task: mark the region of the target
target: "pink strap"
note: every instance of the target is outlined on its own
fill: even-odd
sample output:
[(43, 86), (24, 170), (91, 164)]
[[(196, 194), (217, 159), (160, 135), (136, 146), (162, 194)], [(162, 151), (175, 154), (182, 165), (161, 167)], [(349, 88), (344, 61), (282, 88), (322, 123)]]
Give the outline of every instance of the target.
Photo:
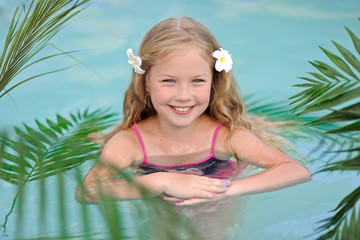
[(147, 158), (144, 144), (139, 131), (138, 130), (135, 125), (132, 125), (132, 127), (138, 138), (141, 145), (144, 157), (144, 162), (148, 161), (147, 160)]
[(214, 133), (212, 141), (211, 150), (211, 154), (214, 155), (214, 150), (216, 138), (217, 134), (219, 130), (222, 125), (223, 124), (219, 123)]

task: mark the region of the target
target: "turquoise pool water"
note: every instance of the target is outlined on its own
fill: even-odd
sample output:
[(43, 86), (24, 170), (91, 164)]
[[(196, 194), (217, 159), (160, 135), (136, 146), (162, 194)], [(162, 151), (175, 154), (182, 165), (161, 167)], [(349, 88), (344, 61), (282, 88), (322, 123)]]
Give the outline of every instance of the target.
[[(214, 34), (222, 45), (231, 53), (234, 61), (233, 71), (244, 94), (253, 95), (265, 101), (276, 101), (289, 102), (288, 98), (299, 91), (290, 85), (300, 83), (297, 77), (305, 76), (307, 72), (314, 70), (307, 60), (322, 60), (327, 61), (319, 46), (335, 51), (331, 43), (332, 39), (351, 49), (352, 45), (343, 26), (347, 27), (360, 36), (360, 23), (357, 18), (360, 14), (360, 2), (356, 0), (337, 1), (333, 0), (306, 1), (264, 0), (189, 0), (165, 1), (97, 0), (88, 6), (86, 10), (60, 32), (51, 43), (64, 50), (82, 50), (74, 56), (87, 64), (66, 71), (31, 81), (17, 88), (8, 96), (0, 99), (0, 128), (7, 128), (25, 123), (32, 124), (34, 119), (52, 118), (56, 113), (64, 114), (88, 107), (95, 109), (105, 107), (120, 112), (123, 93), (128, 85), (131, 69), (127, 62), (126, 49), (131, 47), (136, 52), (143, 35), (151, 26), (168, 17), (190, 16), (205, 24)], [(237, 239), (282, 239), (286, 240), (300, 239), (312, 233), (317, 226), (317, 222), (327, 217), (330, 210), (336, 207), (340, 200), (358, 185), (360, 177), (350, 174), (316, 174), (312, 182), (274, 192), (253, 195), (243, 201), (236, 228), (233, 231)], [(0, 0), (0, 39), (3, 44), (12, 13), (20, 1)], [(14, 188), (5, 182), (0, 184), (0, 222), (8, 211), (12, 201)], [(59, 60), (37, 66), (30, 71), (24, 73), (21, 77), (59, 67), (71, 65), (75, 63), (70, 57), (64, 57)], [(37, 229), (31, 226), (31, 218), (38, 199), (34, 196), (29, 198), (27, 224), (23, 227), (30, 237), (35, 237)], [(324, 147), (309, 157), (310, 162), (308, 166), (313, 172), (332, 156), (322, 154)], [(74, 183), (68, 173), (67, 198), (71, 207), (76, 210), (80, 207), (73, 201)], [(294, 141), (295, 145), (306, 155), (314, 148), (315, 143), (309, 142)], [(70, 231), (78, 232), (79, 219), (75, 217), (67, 223)], [(0, 239), (12, 239), (15, 230), (13, 226), (15, 219), (8, 222), (8, 237), (0, 237)], [(121, 208), (128, 209), (131, 203), (121, 203)], [(102, 231), (101, 225), (94, 227), (94, 231)], [(36, 188), (37, 184), (29, 184), (28, 189)], [(85, 172), (90, 165), (83, 166)]]

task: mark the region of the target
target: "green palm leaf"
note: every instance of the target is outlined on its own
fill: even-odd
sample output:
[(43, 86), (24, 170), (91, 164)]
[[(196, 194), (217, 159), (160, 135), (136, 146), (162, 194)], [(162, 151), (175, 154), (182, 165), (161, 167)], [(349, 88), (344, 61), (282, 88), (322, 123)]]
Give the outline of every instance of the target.
[[(346, 30), (350, 36), (352, 40), (354, 46), (358, 53), (359, 55), (360, 53), (360, 39), (349, 29), (345, 27)], [(360, 19), (359, 20), (360, 22)]]
[[(354, 54), (339, 44), (333, 41), (334, 45), (341, 55), (339, 56), (321, 47), (321, 49), (335, 66), (335, 68), (323, 62), (317, 61), (310, 62), (320, 73), (309, 73), (316, 79), (308, 78), (299, 78), (307, 82), (304, 84), (297, 84), (296, 87), (301, 87), (306, 89), (290, 98), (295, 99), (292, 104), (298, 103), (293, 108), (293, 112), (298, 112), (295, 117), (312, 112), (321, 112), (321, 117), (307, 123), (311, 128), (321, 126), (329, 126), (325, 131), (326, 136), (340, 137), (345, 139), (343, 148), (331, 152), (337, 152), (344, 160), (327, 163), (320, 171), (314, 173), (329, 171), (355, 171), (360, 173), (360, 104), (359, 100), (360, 92), (360, 81), (359, 77), (360, 69), (360, 62), (358, 58), (360, 54), (360, 39), (352, 32), (347, 27), (346, 29), (358, 54)], [(356, 214), (356, 207), (360, 201), (360, 186), (344, 198), (338, 206), (333, 211), (336, 213), (331, 217), (322, 221), (324, 223), (315, 231), (322, 234), (318, 239), (359, 239), (359, 234), (360, 218)], [(342, 153), (348, 153), (345, 158)]]
[(309, 122), (309, 126), (315, 125), (326, 124), (335, 122), (339, 122), (355, 120), (360, 118), (360, 103), (356, 103), (339, 110), (332, 110), (332, 112), (310, 123)]
[(349, 170), (356, 171), (360, 171), (360, 154), (352, 159), (345, 159), (347, 160), (333, 162), (326, 165), (320, 170), (316, 173), (327, 171), (340, 171)]
[[(353, 142), (360, 139), (360, 133), (349, 132), (342, 132), (335, 135), (328, 134), (324, 134), (324, 132), (328, 132), (341, 127), (342, 125), (335, 121), (324, 122), (323, 124), (311, 124), (317, 121), (318, 118), (314, 115), (304, 115), (294, 116), (290, 114), (291, 110), (289, 106), (282, 103), (274, 102), (269, 103), (263, 100), (256, 99), (252, 96), (247, 96), (245, 99), (249, 113), (259, 116), (263, 116), (272, 121), (284, 123), (281, 127), (281, 130), (275, 134), (279, 134), (291, 142), (293, 141), (297, 142), (302, 139), (307, 142), (317, 142), (312, 149), (306, 152), (302, 152), (292, 151), (295, 149), (284, 149), (289, 150), (289, 154), (291, 154), (305, 164), (315, 160), (321, 159), (322, 163), (327, 163), (333, 161), (336, 157), (341, 156), (341, 152), (348, 152), (348, 158), (350, 159), (357, 155), (355, 151), (348, 150), (353, 147)], [(350, 108), (346, 110), (350, 112)]]
[(356, 211), (352, 211), (351, 217), (348, 221), (348, 219), (346, 219), (342, 228), (341, 238), (344, 239), (360, 239), (360, 230), (359, 232), (360, 226), (360, 208), (358, 208), (358, 214), (356, 217)]
[[(37, 129), (32, 128), (25, 124), (23, 128), (15, 127), (15, 132), (18, 138), (24, 141), (25, 149), (26, 182), (39, 179), (41, 170), (45, 177), (53, 175), (70, 169), (90, 159), (96, 159), (98, 146), (87, 139), (87, 135), (92, 132), (100, 131), (111, 126), (114, 122), (114, 114), (99, 110), (91, 112), (87, 111), (77, 113), (77, 115), (71, 114), (69, 120), (57, 114), (56, 123), (49, 119), (46, 120), (46, 124), (36, 121)], [(9, 183), (18, 184), (19, 159), (17, 153), (22, 146), (19, 140), (6, 139), (3, 134), (0, 136), (6, 144), (5, 150), (1, 153), (3, 157), (1, 172), (3, 174), (1, 178)], [(42, 165), (40, 168), (40, 161)]]
[[(47, 56), (37, 60), (33, 60), (49, 43), (50, 40), (59, 32), (61, 28), (75, 16), (83, 10), (78, 8), (91, 0), (80, 0), (76, 1), (70, 0), (60, 0), (56, 1), (42, 0), (31, 0), (26, 11), (24, 5), (19, 5), (15, 10), (8, 32), (0, 59), (0, 93), (1, 93), (8, 84), (19, 74), (33, 65), (61, 55), (67, 55), (72, 52), (64, 52)], [(1, 94), (0, 98), (17, 86), (31, 79), (66, 69), (67, 67), (43, 73), (19, 82), (11, 88)]]
[(341, 45), (334, 41), (332, 41), (332, 42), (341, 54), (351, 66), (353, 66), (356, 71), (360, 73), (360, 62), (358, 60), (351, 52)]
[[(355, 227), (360, 225), (360, 217), (355, 217), (356, 211), (356, 204), (360, 199), (360, 186), (342, 200), (338, 206), (332, 212), (336, 212), (334, 216), (330, 218), (321, 221), (326, 223), (322, 225), (316, 230), (319, 232), (325, 231), (325, 233), (321, 235), (318, 239), (330, 239), (330, 238), (347, 240), (348, 239), (359, 239), (357, 238), (346, 238), (349, 236), (355, 236), (359, 234), (358, 228)], [(350, 213), (352, 213), (349, 221), (346, 217)], [(358, 212), (360, 209), (358, 207)]]
[(355, 121), (357, 122), (352, 123), (340, 128), (327, 132), (328, 133), (333, 133), (350, 132), (359, 132), (360, 130), (360, 121)]
[[(355, 99), (360, 96), (360, 80), (359, 76), (360, 70), (360, 62), (357, 57), (348, 50), (339, 44), (333, 41), (334, 45), (341, 55), (339, 56), (321, 47), (321, 49), (335, 65), (335, 67), (320, 61), (312, 61), (310, 62), (320, 73), (308, 73), (316, 78), (299, 77), (307, 83), (293, 85), (297, 87), (306, 88), (301, 92), (289, 98), (295, 100), (290, 104), (296, 104), (293, 108), (293, 112), (298, 112), (298, 115), (321, 110), (332, 108)], [(348, 28), (347, 30), (350, 36), (356, 49), (360, 47), (360, 41)]]
[[(10, 139), (6, 134), (0, 134), (1, 143), (0, 148), (0, 167), (0, 178), (10, 183), (18, 185), (18, 193), (14, 200), (10, 211), (5, 218), (5, 223), (1, 225), (6, 229), (6, 222), (14, 207), (18, 196), (22, 191), (26, 183), (51, 176), (59, 175), (59, 188), (61, 191), (61, 173), (71, 169), (89, 160), (96, 160), (98, 157), (98, 146), (86, 138), (89, 133), (101, 131), (113, 125), (115, 121), (115, 114), (111, 113), (107, 110), (100, 110), (92, 111), (86, 110), (75, 114), (70, 113), (68, 119), (57, 114), (56, 121), (48, 119), (43, 123), (36, 121), (37, 128), (32, 128), (25, 124), (22, 128), (15, 127), (13, 135), (14, 140)], [(61, 213), (64, 209), (64, 203), (60, 207)]]
[(360, 86), (355, 88), (348, 91), (345, 91), (348, 89), (340, 87), (337, 92), (338, 95), (332, 98), (324, 100), (325, 101), (318, 102), (315, 104), (307, 106), (301, 113), (302, 114), (310, 112), (318, 111), (323, 110), (327, 110), (331, 108), (335, 107), (339, 105), (350, 101), (359, 97), (360, 95)]
[[(336, 138), (329, 135), (324, 135), (323, 133), (340, 127), (341, 125), (337, 124), (340, 120), (335, 116), (342, 116), (346, 114), (345, 118), (351, 120), (356, 119), (360, 104), (355, 104), (340, 111), (335, 111), (331, 114), (325, 116), (321, 118), (317, 118), (316, 115), (297, 115), (295, 116), (291, 114), (291, 108), (287, 105), (277, 102), (273, 102), (269, 103), (262, 100), (255, 99), (251, 96), (248, 97), (245, 97), (249, 113), (259, 116), (263, 116), (272, 121), (287, 123), (282, 130), (284, 135), (291, 138), (296, 139), (300, 137), (306, 138), (310, 138), (314, 140), (319, 139), (323, 139), (330, 140), (335, 143), (338, 144), (345, 141), (352, 141), (357, 138), (354, 135), (342, 134), (337, 135)], [(310, 128), (304, 127), (304, 125), (314, 127)]]
[[(353, 72), (346, 62), (341, 58), (329, 51), (324, 48), (320, 47), (320, 48), (328, 57), (333, 63), (343, 71), (355, 79), (359, 80), (358, 78)], [(340, 75), (341, 77), (347, 80), (349, 80), (341, 74)], [(332, 69), (332, 73), (333, 72), (337, 70)], [(337, 74), (338, 75), (339, 75), (338, 71)]]

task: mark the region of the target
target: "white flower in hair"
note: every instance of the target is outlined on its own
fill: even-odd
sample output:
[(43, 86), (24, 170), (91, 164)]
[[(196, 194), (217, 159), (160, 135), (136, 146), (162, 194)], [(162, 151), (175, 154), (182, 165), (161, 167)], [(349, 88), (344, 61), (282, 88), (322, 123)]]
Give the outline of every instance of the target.
[(231, 54), (227, 53), (229, 52), (221, 48), (220, 49), (220, 50), (217, 50), (213, 52), (213, 57), (217, 59), (216, 63), (215, 64), (215, 68), (218, 72), (222, 72), (220, 71), (225, 70), (227, 74), (232, 68), (232, 64), (233, 64), (231, 56)]
[(134, 55), (132, 50), (130, 47), (127, 51), (127, 55), (129, 59), (128, 62), (130, 64), (133, 66), (135, 72), (139, 74), (143, 74), (146, 72), (140, 68), (140, 67), (142, 63), (141, 58), (137, 56)]

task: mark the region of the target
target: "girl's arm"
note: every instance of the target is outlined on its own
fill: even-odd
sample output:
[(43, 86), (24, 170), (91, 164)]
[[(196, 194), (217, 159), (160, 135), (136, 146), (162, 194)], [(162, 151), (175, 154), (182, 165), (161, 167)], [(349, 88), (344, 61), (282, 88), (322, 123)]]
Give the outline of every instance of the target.
[(85, 178), (82, 185), (77, 187), (75, 196), (78, 202), (89, 203), (97, 203), (101, 201), (101, 194), (107, 195), (116, 200), (124, 200), (137, 199), (147, 197), (153, 197), (165, 194), (171, 196), (175, 196), (182, 199), (195, 198), (215, 198), (217, 193), (218, 194), (226, 192), (226, 187), (230, 185), (230, 181), (227, 181), (200, 176), (180, 174), (176, 173), (165, 173), (161, 172), (135, 177), (131, 179), (115, 179), (112, 177), (116, 176), (115, 171), (105, 167), (103, 163), (99, 162), (91, 169)]
[[(233, 180), (232, 181), (231, 185), (224, 194), (219, 194), (218, 197), (230, 196), (264, 192), (275, 190), (306, 182), (311, 180), (311, 174), (309, 170), (296, 160), (282, 152), (275, 149), (265, 144), (254, 134), (249, 131), (237, 129), (234, 133), (232, 138), (233, 144), (240, 159), (250, 164), (265, 169), (257, 174)], [(197, 198), (183, 200), (179, 199), (174, 199), (182, 202), (178, 205), (183, 205), (192, 204), (204, 201), (204, 199)]]
[(253, 193), (270, 191), (287, 187), (309, 181), (311, 180), (311, 174), (309, 170), (296, 160), (284, 153), (269, 146), (264, 143), (254, 134), (248, 131), (238, 129), (233, 136), (233, 143), (236, 149), (238, 156), (246, 162), (261, 168), (266, 169), (258, 174), (234, 180), (231, 186), (226, 193), (226, 195), (248, 194)]
[[(142, 189), (146, 189), (146, 197), (158, 196), (163, 194), (180, 198), (192, 198), (196, 197), (203, 198), (214, 198), (216, 194), (225, 192), (226, 186), (230, 185), (226, 181), (200, 176), (179, 174), (177, 173), (156, 173), (135, 177), (129, 180), (116, 178), (120, 176), (119, 171), (127, 168), (137, 159), (141, 159), (142, 155), (141, 149), (138, 145), (137, 139), (133, 137), (132, 131), (121, 131), (111, 139), (105, 146), (99, 161), (90, 170), (84, 179), (82, 184), (76, 188), (75, 198), (78, 202), (96, 203), (101, 200), (101, 193), (118, 200), (124, 200), (135, 199), (144, 197)], [(135, 151), (128, 151), (132, 149)]]

